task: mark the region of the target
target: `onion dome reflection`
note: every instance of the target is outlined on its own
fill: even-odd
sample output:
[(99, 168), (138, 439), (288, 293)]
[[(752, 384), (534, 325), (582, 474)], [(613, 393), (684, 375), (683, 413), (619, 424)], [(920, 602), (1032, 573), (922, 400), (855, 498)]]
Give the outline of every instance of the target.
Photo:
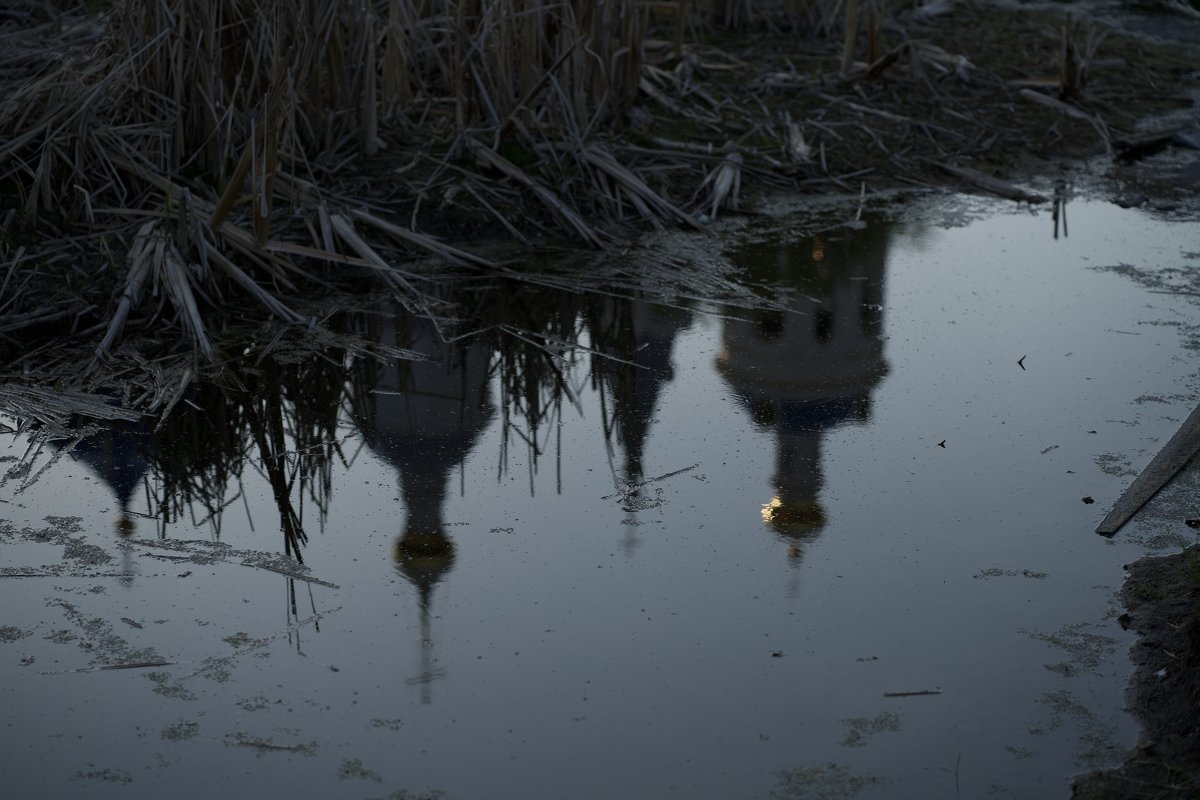
[[(690, 323), (691, 312), (642, 300), (619, 298), (608, 298), (588, 309), (588, 328), (596, 356), (592, 359), (593, 375), (598, 382), (605, 409), (605, 435), (607, 440), (615, 439), (623, 450), (623, 462), (618, 480), (633, 487), (644, 479), (644, 451), (658, 398), (664, 386), (674, 378), (672, 351), (676, 335)], [(628, 556), (637, 542), (632, 536), (635, 520), (630, 518), (624, 545)]]
[(760, 508), (764, 523), (787, 540), (789, 557), (799, 557), (801, 541), (817, 534), (827, 524), (827, 513), (819, 495), (823, 486), (822, 441), (826, 431), (842, 424), (869, 419), (872, 391), (887, 371), (882, 338), (882, 301), (886, 267), (888, 230), (880, 223), (861, 231), (845, 231), (842, 238), (815, 236), (792, 244), (755, 244), (730, 255), (759, 284), (775, 287), (779, 300), (795, 306), (800, 314), (771, 309), (754, 311), (748, 319), (725, 319), (717, 367), (752, 420), (775, 433), (775, 466), (771, 481), (774, 496)]
[(122, 515), (116, 527), (127, 534), (135, 528), (129, 509), (134, 492), (142, 483), (149, 470), (154, 451), (154, 442), (150, 423), (145, 421), (116, 420), (76, 420), (77, 429), (83, 433), (82, 437), (72, 445), (70, 441), (51, 440), (51, 444), (58, 448), (66, 448), (71, 458), (83, 462), (110, 490), (119, 504)]
[[(49, 444), (60, 449), (66, 449), (72, 459), (85, 463), (93, 474), (107, 486), (119, 504), (120, 512), (114, 524), (117, 535), (123, 539), (132, 536), (137, 526), (130, 507), (133, 496), (150, 470), (155, 448), (151, 422), (146, 417), (134, 421), (119, 419), (99, 420), (78, 418), (73, 421), (74, 428), (82, 434), (78, 440), (51, 439)], [(131, 551), (122, 545), (122, 575), (120, 582), (126, 586), (132, 585), (133, 571)]]
[(451, 471), (465, 459), (494, 413), (488, 389), (489, 347), (475, 339), (465, 344), (448, 344), (433, 321), (412, 316), (398, 305), (385, 305), (368, 322), (364, 332), (383, 347), (408, 350), (424, 355), (424, 360), (397, 359), (387, 363), (366, 359), (356, 366), (351, 389), (353, 418), (371, 451), (397, 469), (407, 517), (392, 552), (399, 572), (419, 591), (422, 645), (422, 674), (416, 681), (424, 685), (424, 702), (429, 702), (429, 682), (438, 675), (431, 665), (430, 606), (434, 586), (454, 567), (455, 543), (446, 535), (443, 519), (446, 485)]

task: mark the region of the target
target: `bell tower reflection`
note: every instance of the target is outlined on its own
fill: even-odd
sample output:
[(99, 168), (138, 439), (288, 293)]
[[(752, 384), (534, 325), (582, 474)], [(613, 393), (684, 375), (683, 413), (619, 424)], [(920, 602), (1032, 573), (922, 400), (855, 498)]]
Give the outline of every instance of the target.
[[(602, 355), (592, 358), (593, 373), (601, 389), (601, 402), (605, 404), (605, 434), (608, 439), (614, 438), (622, 448), (623, 460), (618, 480), (630, 487), (644, 480), (644, 451), (658, 399), (663, 389), (673, 378), (672, 350), (676, 336), (690, 323), (691, 311), (635, 299), (610, 298), (588, 310), (588, 327), (594, 349)], [(637, 543), (632, 533), (636, 522), (631, 511), (623, 547), (630, 556)]]
[(468, 344), (449, 344), (432, 321), (416, 318), (397, 305), (387, 305), (367, 324), (367, 334), (383, 347), (410, 350), (425, 356), (424, 360), (399, 359), (386, 363), (366, 359), (357, 367), (352, 388), (354, 420), (370, 449), (397, 469), (406, 517), (392, 552), (398, 571), (417, 588), (419, 594), (422, 660), (421, 673), (413, 682), (421, 684), (423, 702), (431, 702), (430, 683), (441, 675), (433, 666), (430, 624), (433, 589), (454, 566), (456, 546), (446, 533), (443, 518), (447, 482), (453, 469), (463, 461), (494, 414), (488, 386), (489, 347), (475, 338)]
[[(150, 470), (150, 460), (156, 455), (151, 423), (146, 418), (130, 421), (121, 419), (105, 420), (88, 420), (77, 418), (72, 421), (79, 429), (89, 425), (95, 430), (77, 441), (70, 450), (71, 457), (87, 464), (91, 471), (106, 485), (118, 502), (120, 511), (114, 527), (119, 538), (127, 539), (136, 531), (136, 524), (130, 505), (134, 494)], [(120, 583), (127, 587), (132, 585), (134, 577), (131, 550), (123, 545)], [(52, 439), (49, 444), (57, 448), (65, 447), (69, 442)]]
[(771, 480), (773, 495), (760, 509), (764, 523), (787, 540), (789, 557), (801, 556), (800, 543), (822, 531), (828, 519), (820, 497), (823, 484), (822, 441), (827, 430), (842, 424), (870, 419), (871, 393), (888, 369), (882, 349), (882, 302), (886, 269), (888, 228), (878, 222), (861, 231), (836, 232), (787, 244), (755, 244), (730, 255), (756, 283), (777, 287), (780, 295), (801, 313), (759, 309), (748, 319), (725, 319), (717, 367), (746, 411), (758, 425), (775, 432), (775, 465)]

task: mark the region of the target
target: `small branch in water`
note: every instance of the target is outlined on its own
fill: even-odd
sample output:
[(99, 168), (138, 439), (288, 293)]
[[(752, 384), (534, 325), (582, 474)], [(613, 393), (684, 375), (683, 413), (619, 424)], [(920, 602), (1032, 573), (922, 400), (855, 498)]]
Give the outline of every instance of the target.
[(289, 578), (334, 589), (340, 589), (338, 585), (313, 577), (307, 576), (278, 567), (252, 562), (254, 561), (242, 561), (241, 565), (273, 572)]
[(175, 665), (179, 663), (162, 660), (145, 661), (88, 667), (67, 670), (42, 672), (43, 675), (58, 675), (88, 673), (99, 671), (105, 671), (127, 669), (132, 669), (167, 666)]
[(920, 690), (916, 691), (896, 692), (885, 692), (883, 696), (886, 697), (907, 697), (920, 696), (939, 695), (943, 693), (939, 690)]
[(247, 747), (261, 751), (274, 751), (313, 754), (316, 750), (316, 742), (289, 745), (277, 744), (268, 740), (249, 736), (241, 733), (227, 736), (225, 741), (226, 745)]
[(641, 487), (673, 477), (693, 470), (699, 467), (699, 462), (687, 467), (645, 480), (638, 483), (626, 486), (621, 489), (617, 492), (601, 498), (603, 500), (619, 497), (626, 497), (633, 491)]

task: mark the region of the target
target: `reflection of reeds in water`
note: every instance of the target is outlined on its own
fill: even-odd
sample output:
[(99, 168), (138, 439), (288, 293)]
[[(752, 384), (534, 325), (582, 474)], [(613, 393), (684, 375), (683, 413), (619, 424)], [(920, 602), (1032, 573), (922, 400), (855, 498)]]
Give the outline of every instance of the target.
[(539, 458), (547, 450), (549, 430), (552, 425), (555, 432), (556, 473), (561, 477), (561, 418), (564, 398), (573, 405), (579, 402), (568, 378), (579, 347), (582, 329), (580, 311), (584, 301), (583, 296), (507, 284), (500, 287), (487, 309), (496, 355), (493, 369), (500, 379), (503, 432), (500, 465), (505, 468), (513, 435), (526, 447), (531, 493)]
[[(505, 473), (514, 447), (524, 449), (532, 492), (539, 463), (552, 449), (559, 469), (563, 455), (560, 434), (563, 413), (581, 405), (580, 393), (590, 379), (602, 406), (602, 431), (610, 452), (616, 444), (626, 449), (626, 481), (640, 474), (640, 450), (658, 387), (669, 372), (670, 342), (662, 332), (637, 331), (636, 309), (652, 304), (624, 297), (570, 292), (507, 279), (482, 287), (471, 282), (448, 290), (437, 301), (463, 318), (457, 323), (414, 316), (397, 303), (387, 307), (399, 317), (386, 323), (381, 311), (349, 315), (340, 322), (361, 340), (295, 355), (267, 346), (266, 352), (254, 351), (206, 381), (196, 380), (168, 401), (172, 409), (158, 424), (143, 422), (146, 513), (156, 519), (161, 537), (177, 522), (205, 525), (221, 537), (224, 513), (245, 500), (246, 468), (263, 475), (277, 510), (285, 554), (301, 562), (313, 522), (323, 529), (333, 489), (335, 463), (345, 464), (343, 410), (360, 428), (373, 419), (376, 430), (361, 431), (372, 447), (397, 405), (380, 402), (381, 397), (404, 393), (412, 341), (396, 332), (437, 329), (434, 355), (450, 373), (466, 373), (468, 361), (479, 366), (459, 389), (479, 430), (493, 418), (488, 385), (499, 388), (502, 426), (498, 468)], [(419, 573), (444, 555), (415, 534), (404, 541), (404, 557)], [(650, 328), (674, 329), (686, 311), (661, 305), (648, 314)], [(436, 492), (418, 472), (423, 462), (420, 452), (404, 460), (417, 491)], [(89, 395), (80, 409), (92, 408), (101, 401)], [(91, 420), (88, 431), (112, 425), (101, 420)], [(404, 423), (420, 433), (420, 416)], [(590, 371), (580, 369), (589, 355)], [(306, 518), (305, 505), (316, 510)], [(13, 393), (0, 392), (0, 402)]]
[(268, 482), (279, 514), (285, 553), (303, 563), (302, 548), (308, 538), (305, 528), (304, 505), (308, 501), (317, 511), (317, 524), (324, 527), (332, 485), (332, 464), (342, 457), (337, 426), (345, 376), (339, 351), (287, 366), (268, 359), (227, 381), (202, 385), (186, 398), (185, 411), (167, 416), (157, 434), (156, 456), (152, 464), (151, 510), (163, 527), (189, 513), (194, 524), (209, 523), (219, 535), (223, 511), (242, 497), (243, 472), (248, 463), (261, 472)]
[(587, 328), (594, 352), (591, 362), (591, 382), (599, 397), (603, 422), (603, 432), (611, 457), (614, 444), (620, 444), (624, 452), (623, 474), (614, 477), (627, 485), (637, 484), (643, 477), (643, 450), (661, 388), (673, 378), (672, 349), (676, 334), (687, 325), (691, 311), (677, 306), (658, 305), (643, 299), (609, 297), (599, 302), (588, 302), (586, 312)]

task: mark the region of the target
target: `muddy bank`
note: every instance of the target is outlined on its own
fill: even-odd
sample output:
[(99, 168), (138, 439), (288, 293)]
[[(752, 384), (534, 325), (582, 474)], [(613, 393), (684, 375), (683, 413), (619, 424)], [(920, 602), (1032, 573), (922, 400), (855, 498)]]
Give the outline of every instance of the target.
[(1200, 792), (1200, 583), (1200, 546), (1193, 546), (1175, 555), (1142, 559), (1128, 566), (1128, 577), (1120, 596), (1128, 611), (1121, 619), (1122, 624), (1136, 631), (1140, 637), (1130, 653), (1136, 668), (1129, 690), (1130, 709), (1143, 726), (1139, 742), (1129, 759), (1117, 769), (1090, 773), (1076, 780), (1072, 796), (1075, 800), (1195, 798)]

